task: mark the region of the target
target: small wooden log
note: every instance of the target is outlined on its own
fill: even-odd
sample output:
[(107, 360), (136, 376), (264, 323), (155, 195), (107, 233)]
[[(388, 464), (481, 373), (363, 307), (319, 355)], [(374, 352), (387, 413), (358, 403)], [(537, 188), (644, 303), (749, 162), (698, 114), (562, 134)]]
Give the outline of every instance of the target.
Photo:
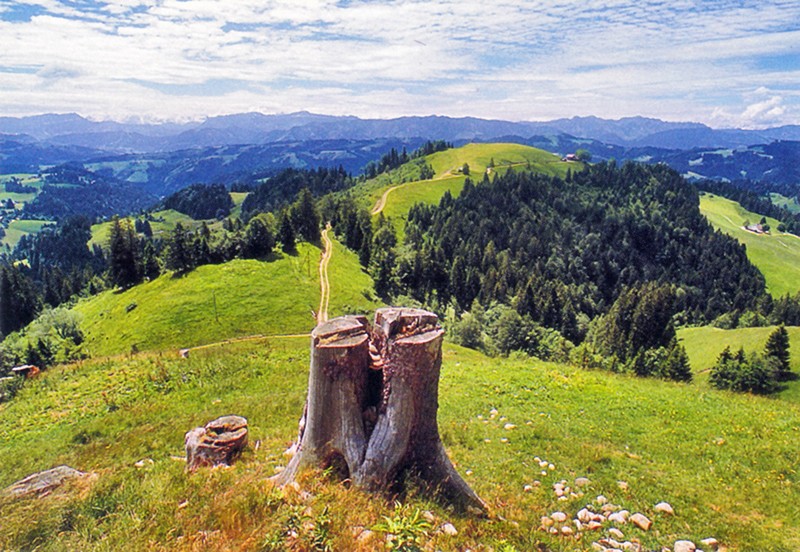
[(198, 427), (186, 433), (185, 442), (187, 470), (193, 471), (202, 466), (230, 465), (241, 453), (247, 444), (248, 433), (247, 420), (239, 416), (224, 416), (210, 422), (203, 427)]

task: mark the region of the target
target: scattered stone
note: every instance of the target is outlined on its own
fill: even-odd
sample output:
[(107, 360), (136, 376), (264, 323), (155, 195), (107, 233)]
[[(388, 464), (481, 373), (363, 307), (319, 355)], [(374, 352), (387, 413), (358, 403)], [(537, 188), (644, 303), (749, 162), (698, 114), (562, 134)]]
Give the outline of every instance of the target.
[(150, 458), (145, 458), (143, 459), (138, 461), (133, 464), (137, 468), (144, 468), (146, 464), (147, 465), (153, 465), (154, 461)]
[(574, 483), (576, 487), (582, 487), (590, 485), (591, 481), (588, 478), (584, 477), (579, 477), (577, 478), (576, 478)]
[(551, 527), (554, 523), (553, 519), (547, 516), (543, 516), (542, 518), (541, 516), (541, 527), (544, 529)]
[(654, 511), (668, 515), (674, 515), (674, 511), (672, 507), (669, 503), (661, 501), (654, 506)]
[(549, 464), (548, 465), (548, 469), (552, 471), (553, 470), (555, 470), (555, 465), (551, 463)]
[(625, 481), (618, 481), (617, 484), (620, 490), (627, 491), (629, 488), (629, 486), (627, 482)]
[(370, 543), (374, 538), (374, 532), (368, 529), (365, 529), (358, 535), (357, 540), (359, 543), (364, 544)]
[(533, 486), (529, 484), (525, 484), (523, 488), (523, 492), (530, 492), (533, 490)]
[(604, 552), (606, 549), (606, 547), (602, 545), (598, 542), (593, 542), (591, 546), (592, 546), (592, 549), (598, 552)]
[(608, 517), (608, 521), (613, 523), (622, 524), (627, 524), (627, 516), (620, 512), (613, 512)]
[(433, 513), (431, 511), (425, 510), (422, 514), (423, 518), (430, 523), (432, 523), (435, 521), (435, 517)]
[(719, 548), (719, 544), (718, 540), (712, 537), (710, 537), (700, 541), (700, 542), (703, 547), (711, 549), (716, 550)]
[(608, 529), (608, 534), (615, 539), (619, 540), (623, 540), (624, 538), (624, 534), (619, 529), (613, 528)]
[(638, 543), (634, 543), (627, 541), (622, 544), (622, 548), (627, 552), (643, 552), (642, 546)]
[(652, 524), (651, 520), (647, 518), (647, 517), (640, 513), (634, 513), (630, 518), (631, 523), (632, 523), (644, 531), (648, 531)]
[(533, 483), (534, 488), (535, 487), (537, 487), (541, 486), (541, 482), (539, 480), (535, 480)]
[(697, 548), (695, 544), (691, 541), (683, 540), (679, 540), (674, 543), (673, 548), (673, 552), (695, 552)]
[(576, 516), (577, 519), (582, 522), (585, 523), (592, 521), (592, 513), (588, 509), (584, 508), (579, 510)]
[(612, 513), (618, 510), (619, 510), (619, 506), (615, 504), (609, 503), (602, 505), (601, 511), (607, 514)]
[(504, 425), (504, 429), (507, 430), (512, 430), (516, 428), (516, 425), (515, 425), (511, 423), (507, 423)]
[(442, 532), (446, 535), (450, 536), (454, 536), (458, 534), (458, 532), (454, 525), (450, 523), (446, 523), (442, 525)]
[(548, 463), (546, 460), (540, 460), (539, 462), (539, 466), (540, 468), (544, 468), (547, 467)]
[(560, 533), (559, 532), (558, 528), (554, 527), (551, 527), (549, 530), (550, 534), (556, 535)]
[(498, 410), (494, 408), (490, 410), (490, 418), (495, 418), (498, 414)]
[(564, 526), (562, 527), (561, 528), (561, 534), (566, 536), (570, 536), (574, 534), (574, 530), (570, 527), (568, 526)]
[(473, 475), (473, 471), (471, 470), (466, 470), (465, 473), (465, 475), (469, 476)]
[(508, 443), (508, 439), (506, 438), (501, 438), (500, 441), (504, 443)]
[(558, 511), (551, 514), (550, 517), (552, 520), (558, 523), (562, 523), (566, 521), (567, 519), (567, 515), (563, 512)]
[(592, 520), (593, 521), (589, 521), (586, 525), (587, 530), (592, 531), (598, 530), (602, 527), (602, 523)]
[(80, 478), (87, 476), (88, 474), (65, 465), (62, 465), (48, 470), (32, 474), (6, 488), (2, 494), (16, 498), (33, 494), (45, 495), (69, 480)]
[(617, 549), (617, 550), (621, 549), (622, 544), (612, 538), (604, 538), (597, 541), (601, 544), (611, 549)]
[(230, 465), (241, 453), (247, 444), (248, 430), (246, 418), (238, 416), (224, 416), (210, 422), (204, 426), (193, 429), (186, 433), (185, 442), (187, 469), (193, 471), (202, 466)]
[(583, 530), (583, 524), (578, 520), (576, 519), (572, 521), (575, 526), (577, 531), (579, 531), (579, 532)]
[(608, 502), (608, 500), (605, 496), (601, 495), (600, 495), (596, 497), (595, 501), (597, 504), (604, 505)]

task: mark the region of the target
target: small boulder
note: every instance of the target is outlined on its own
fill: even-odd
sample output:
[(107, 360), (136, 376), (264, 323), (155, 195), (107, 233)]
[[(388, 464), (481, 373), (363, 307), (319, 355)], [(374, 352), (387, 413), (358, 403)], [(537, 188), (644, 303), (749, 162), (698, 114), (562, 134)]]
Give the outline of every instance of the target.
[(652, 522), (647, 517), (640, 513), (634, 513), (630, 518), (631, 523), (632, 523), (644, 531), (648, 531), (652, 524)]
[(587, 508), (583, 508), (577, 512), (576, 518), (583, 523), (587, 523), (592, 520), (593, 515)]
[(48, 493), (69, 480), (87, 476), (87, 474), (65, 465), (62, 465), (48, 470), (32, 474), (6, 488), (2, 494), (8, 496), (16, 498), (33, 494), (43, 495)]
[(717, 550), (719, 548), (719, 544), (718, 540), (712, 537), (710, 537), (700, 541), (702, 546), (709, 549), (713, 550)]
[(458, 532), (454, 525), (450, 523), (446, 523), (442, 525), (442, 532), (446, 535), (450, 536), (454, 536), (458, 534)]
[(672, 507), (669, 503), (661, 501), (654, 506), (654, 511), (668, 515), (674, 515), (674, 511)]
[(239, 416), (224, 416), (210, 422), (203, 427), (198, 427), (186, 433), (185, 442), (187, 470), (193, 471), (202, 466), (230, 465), (241, 453), (247, 444), (248, 432), (247, 420)]
[(550, 517), (552, 520), (558, 523), (562, 523), (566, 521), (567, 519), (567, 515), (563, 512), (558, 511), (551, 514)]
[(602, 527), (602, 523), (592, 520), (593, 521), (589, 521), (586, 525), (587, 530), (592, 531), (598, 530)]
[(574, 530), (570, 527), (568, 526), (564, 526), (562, 527), (561, 528), (561, 534), (565, 536), (570, 536), (574, 534)]
[(628, 521), (628, 514), (627, 510), (623, 510), (623, 511), (611, 513), (608, 517), (608, 521), (619, 524), (626, 524)]
[(615, 539), (619, 540), (623, 540), (624, 538), (624, 534), (619, 529), (615, 528), (611, 528), (608, 530), (608, 534)]
[(673, 548), (673, 552), (693, 552), (697, 549), (695, 544), (691, 541), (684, 540), (680, 540), (675, 542)]

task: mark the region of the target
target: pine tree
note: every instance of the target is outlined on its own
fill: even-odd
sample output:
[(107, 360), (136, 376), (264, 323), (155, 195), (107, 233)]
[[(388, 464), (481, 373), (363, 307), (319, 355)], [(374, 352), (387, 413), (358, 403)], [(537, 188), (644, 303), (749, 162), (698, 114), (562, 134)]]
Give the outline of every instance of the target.
[(260, 216), (254, 218), (248, 223), (244, 239), (243, 256), (246, 258), (261, 258), (267, 256), (272, 250), (275, 244), (275, 239), (270, 229)]
[(111, 229), (109, 243), (109, 275), (113, 284), (122, 288), (127, 288), (140, 282), (143, 275), (141, 252), (139, 248), (139, 243), (134, 226), (129, 219), (121, 219), (114, 217)]
[(291, 211), (293, 225), (297, 233), (303, 239), (308, 242), (316, 244), (320, 243), (321, 236), (320, 225), (320, 217), (311, 193), (308, 188), (304, 188), (300, 193), (297, 200), (294, 204)]
[(296, 251), (296, 243), (295, 231), (293, 227), (292, 222), (289, 217), (288, 213), (285, 210), (281, 215), (279, 231), (278, 236), (278, 240), (281, 244), (282, 250), (287, 253), (292, 253)]
[(782, 324), (774, 332), (770, 334), (766, 343), (764, 353), (767, 358), (774, 358), (777, 362), (777, 372), (776, 376), (779, 381), (786, 381), (793, 378), (793, 374), (790, 367), (790, 357), (789, 348), (790, 346), (788, 333)]
[(182, 273), (191, 270), (194, 266), (190, 242), (190, 236), (179, 221), (173, 230), (168, 247), (166, 263), (168, 268), (177, 272)]

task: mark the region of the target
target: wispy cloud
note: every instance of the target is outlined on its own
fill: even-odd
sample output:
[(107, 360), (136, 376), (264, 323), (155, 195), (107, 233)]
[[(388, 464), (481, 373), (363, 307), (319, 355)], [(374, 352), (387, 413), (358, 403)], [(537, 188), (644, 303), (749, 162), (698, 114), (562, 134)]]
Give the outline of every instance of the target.
[[(369, 117), (433, 113), (517, 119), (535, 119), (590, 114), (613, 117), (641, 114), (675, 120), (698, 120), (714, 124), (755, 126), (800, 121), (800, 4), (793, 1), (720, 0), (715, 2), (644, 0), (586, 0), (579, 4), (563, 1), (394, 0), (383, 2), (364, 0), (109, 0), (79, 3), (57, 0), (9, 0), (0, 7), (1, 94), (0, 115), (72, 110), (96, 117), (185, 118), (254, 109), (285, 112), (302, 109)], [(753, 97), (754, 89), (770, 89), (768, 97)]]

